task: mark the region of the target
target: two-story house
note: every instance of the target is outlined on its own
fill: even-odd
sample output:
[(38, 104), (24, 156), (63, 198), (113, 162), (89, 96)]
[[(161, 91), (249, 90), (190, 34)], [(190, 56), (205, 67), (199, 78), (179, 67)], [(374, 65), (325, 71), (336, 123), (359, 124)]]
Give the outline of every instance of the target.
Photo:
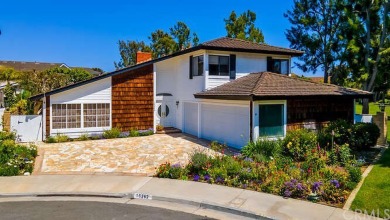
[(289, 129), (304, 128), (315, 129), (332, 120), (341, 118), (353, 121), (354, 111), (354, 98), (370, 97), (371, 93), (327, 84), (323, 84), (290, 77), (291, 57), (303, 55), (301, 51), (224, 37), (209, 41), (188, 49), (153, 60), (149, 53), (137, 52), (137, 64), (96, 77), (88, 80), (32, 97), (33, 100), (43, 100), (44, 136), (64, 134), (75, 137), (85, 133), (98, 134), (113, 127), (118, 127), (125, 131), (132, 129), (156, 129), (157, 125), (177, 128), (186, 133), (210, 140), (215, 140), (240, 149), (250, 140), (254, 140), (260, 137), (283, 137)]

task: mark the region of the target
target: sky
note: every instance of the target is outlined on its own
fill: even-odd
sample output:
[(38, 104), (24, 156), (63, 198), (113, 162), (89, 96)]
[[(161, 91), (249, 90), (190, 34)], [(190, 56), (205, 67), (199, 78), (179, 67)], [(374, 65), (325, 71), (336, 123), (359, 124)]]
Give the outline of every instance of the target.
[[(294, 5), (292, 0), (212, 0), (184, 1), (177, 0), (151, 1), (114, 0), (108, 1), (72, 0), (62, 1), (28, 0), (10, 1), (2, 1), (0, 17), (0, 60), (50, 62), (65, 63), (69, 66), (98, 67), (106, 71), (115, 71), (114, 61), (118, 62), (120, 58), (118, 50), (118, 40), (143, 40), (147, 42), (149, 34), (158, 29), (167, 30), (179, 21), (183, 21), (189, 26), (192, 32), (196, 32), (202, 42), (227, 35), (226, 34), (224, 19), (228, 17), (233, 10), (238, 14), (250, 10), (257, 14), (256, 26), (262, 30), (267, 44), (285, 47), (289, 47), (289, 43), (285, 36), (285, 30), (291, 26), (283, 14)], [(293, 67), (293, 73), (304, 74), (299, 70)]]

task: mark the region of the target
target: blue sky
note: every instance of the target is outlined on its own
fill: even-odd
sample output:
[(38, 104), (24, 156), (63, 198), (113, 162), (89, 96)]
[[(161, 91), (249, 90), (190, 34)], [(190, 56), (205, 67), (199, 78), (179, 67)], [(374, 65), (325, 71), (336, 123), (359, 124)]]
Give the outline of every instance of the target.
[[(249, 9), (257, 14), (256, 25), (262, 29), (267, 44), (289, 47), (289, 43), (286, 39), (284, 32), (291, 25), (282, 14), (292, 7), (293, 1), (279, 0), (268, 1), (264, 0), (213, 0), (183, 1), (177, 0), (155, 1), (141, 1), (119, 0), (104, 1), (105, 5), (96, 1), (69, 0), (61, 1), (37, 0), (33, 1), (25, 0), (23, 1), (2, 1), (2, 11), (0, 15), (0, 28), (2, 32), (0, 36), (0, 60), (34, 61), (49, 62), (63, 62), (71, 66), (99, 67), (106, 71), (115, 70), (113, 62), (120, 60), (117, 43), (119, 39), (126, 40), (143, 40), (148, 41), (148, 37), (153, 30), (160, 29), (167, 30), (178, 21), (183, 21), (189, 26), (191, 30), (197, 33), (201, 42), (226, 35), (225, 26), (223, 19), (228, 17), (233, 9), (239, 14)], [(295, 69), (292, 71), (302, 73)]]

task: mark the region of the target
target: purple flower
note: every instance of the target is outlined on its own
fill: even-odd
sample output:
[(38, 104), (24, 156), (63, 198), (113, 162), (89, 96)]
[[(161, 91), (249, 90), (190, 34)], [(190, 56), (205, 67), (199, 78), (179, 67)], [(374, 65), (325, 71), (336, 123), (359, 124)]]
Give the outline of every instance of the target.
[(205, 181), (209, 181), (210, 180), (210, 176), (211, 175), (208, 174), (204, 175), (204, 179)]
[(24, 162), (28, 162), (30, 160), (28, 158), (24, 158)]
[(312, 186), (312, 191), (313, 193), (317, 192), (322, 184), (322, 182), (318, 181), (320, 182), (314, 182)]
[(299, 191), (303, 191), (304, 189), (302, 184), (300, 183), (299, 182), (296, 186)]
[(244, 161), (250, 162), (253, 162), (253, 159), (248, 157), (246, 157), (245, 156)]
[(297, 180), (296, 179), (292, 179), (291, 182), (291, 183), (296, 184), (297, 184)]
[(193, 177), (193, 181), (199, 181), (200, 177), (198, 174), (195, 174)]
[(217, 183), (223, 183), (224, 181), (224, 179), (218, 176), (215, 181)]
[(341, 187), (340, 186), (340, 184), (338, 180), (334, 179), (335, 180), (331, 180), (330, 183), (332, 184), (337, 188)]
[(287, 197), (291, 197), (292, 193), (290, 190), (286, 189), (284, 192), (284, 196)]
[(170, 166), (173, 168), (177, 168), (181, 167), (180, 163), (177, 163)]
[(248, 188), (247, 187), (247, 184), (243, 184), (242, 187), (244, 189)]

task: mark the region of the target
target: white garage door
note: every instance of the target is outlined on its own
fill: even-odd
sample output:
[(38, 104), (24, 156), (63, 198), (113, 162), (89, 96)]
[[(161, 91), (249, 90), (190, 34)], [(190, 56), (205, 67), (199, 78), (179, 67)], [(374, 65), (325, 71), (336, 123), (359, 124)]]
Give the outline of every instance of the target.
[(245, 106), (239, 106), (217, 105), (209, 104), (201, 104), (201, 134), (202, 138), (227, 144), (229, 146), (237, 148), (241, 148), (246, 145), (249, 139), (249, 107)]
[(186, 103), (188, 102), (184, 103), (184, 127), (183, 132), (186, 133), (193, 135), (198, 136), (198, 104), (196, 103)]

